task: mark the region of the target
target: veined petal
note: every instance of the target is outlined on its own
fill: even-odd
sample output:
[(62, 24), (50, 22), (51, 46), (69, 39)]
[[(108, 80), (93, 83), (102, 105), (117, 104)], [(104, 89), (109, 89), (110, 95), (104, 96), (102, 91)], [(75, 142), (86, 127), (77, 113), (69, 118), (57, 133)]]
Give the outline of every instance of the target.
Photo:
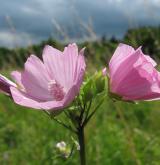
[(60, 85), (64, 87), (65, 83), (65, 74), (64, 63), (68, 61), (64, 61), (62, 52), (48, 45), (46, 46), (45, 47), (43, 51), (43, 57), (44, 65), (45, 65), (48, 72), (52, 80), (56, 80)]
[(76, 84), (78, 89), (80, 89), (80, 87), (82, 83), (85, 70), (86, 66), (84, 56), (84, 49), (82, 49), (79, 53), (78, 57), (77, 58), (75, 70), (74, 75), (74, 84)]
[[(151, 96), (154, 98), (155, 97), (159, 95), (160, 95), (160, 86), (159, 81), (157, 78), (157, 72), (151, 63), (147, 62), (144, 62), (144, 63), (136, 68), (133, 68), (131, 72), (129, 73), (128, 74), (119, 85), (116, 92), (120, 95), (123, 96), (123, 99), (132, 100), (145, 100)], [(133, 76), (130, 76), (131, 75)]]
[[(145, 100), (160, 99), (160, 73), (155, 69), (156, 63), (150, 56), (146, 55), (142, 52), (141, 47), (136, 50), (136, 51), (132, 50), (132, 48), (126, 45), (120, 45), (116, 50), (110, 62), (109, 68), (110, 76), (110, 91), (115, 94), (122, 97), (124, 101), (125, 100)], [(120, 47), (122, 46), (123, 48)]]
[(68, 106), (74, 99), (78, 94), (79, 90), (77, 87), (77, 85), (73, 85), (71, 89), (70, 87), (70, 89), (65, 97), (63, 101), (63, 105), (66, 106)]
[(84, 72), (86, 67), (83, 55), (84, 50), (82, 49), (78, 56), (78, 48), (75, 44), (71, 44), (65, 48), (64, 53), (49, 46), (46, 46), (43, 52), (43, 56), (44, 64), (40, 61), (41, 60), (32, 54), (25, 64), (25, 68), (24, 72), (20, 73), (16, 71), (12, 73), (13, 78), (19, 85), (23, 86), (23, 89), (14, 87), (10, 87), (11, 92), (13, 98), (16, 103), (27, 107), (31, 107), (37, 109), (56, 111), (61, 112), (59, 111), (70, 104), (78, 94), (83, 78)]
[(27, 60), (27, 62), (25, 64), (25, 69), (23, 73), (22, 71), (22, 83), (25, 89), (26, 93), (27, 93), (31, 96), (37, 99), (44, 101), (44, 100), (48, 100), (48, 101), (52, 99), (52, 97), (49, 92), (48, 87), (48, 83), (50, 80), (50, 78), (43, 63), (41, 62), (39, 58), (33, 55), (31, 55)]
[(34, 98), (33, 98), (27, 94), (21, 91), (14, 87), (12, 87), (10, 88), (11, 92), (14, 102), (22, 106), (23, 106), (36, 109), (41, 110), (49, 110), (53, 111), (56, 110), (61, 109), (63, 108), (63, 104), (62, 101), (44, 101), (44, 102), (37, 100)]
[(40, 103), (41, 109), (43, 109), (49, 111), (56, 112), (54, 113), (61, 112), (63, 110), (64, 106), (62, 101), (45, 101), (47, 102), (42, 102)]
[[(43, 57), (44, 63), (48, 71), (52, 76), (53, 80), (54, 79), (64, 87), (65, 92), (67, 92), (71, 87), (74, 83), (75, 79), (77, 78), (76, 76), (79, 71), (80, 67), (79, 67), (81, 63), (84, 66), (80, 66), (83, 67), (84, 67), (85, 63), (83, 59), (82, 55), (78, 55), (78, 48), (76, 44), (71, 44), (66, 47), (65, 48), (63, 52), (58, 51), (60, 50), (55, 49), (50, 46), (46, 46), (43, 52)], [(83, 54), (83, 50), (84, 51), (83, 49), (80, 54)]]
[(160, 100), (160, 82), (159, 81), (151, 85), (151, 88), (149, 93), (145, 95), (138, 99), (140, 100), (151, 101), (156, 100)]
[(67, 93), (62, 101), (55, 101), (41, 102), (40, 104), (42, 109), (53, 111), (61, 111), (62, 108), (63, 110), (63, 108), (68, 106), (74, 99), (78, 94), (79, 90), (76, 85), (73, 85), (71, 89), (69, 89), (68, 93)]
[(36, 109), (41, 109), (40, 104), (39, 102), (34, 99), (33, 99), (29, 96), (23, 92), (14, 87), (10, 87), (11, 92), (13, 100), (14, 100), (14, 102), (22, 106), (23, 106)]
[(151, 63), (154, 68), (157, 64), (149, 55), (145, 55), (142, 51), (141, 47), (139, 47), (139, 51), (140, 50), (143, 62), (147, 62)]
[(53, 111), (59, 111), (70, 104), (74, 99), (77, 94), (78, 94), (76, 86), (73, 86), (68, 92), (65, 96), (63, 100), (59, 101), (55, 101), (41, 102), (40, 105), (42, 109)]
[(114, 76), (115, 72), (120, 69), (118, 69), (121, 64), (130, 56), (135, 52), (134, 48), (125, 44), (120, 43), (114, 53), (109, 63), (110, 75), (110, 77)]
[(70, 46), (69, 44), (67, 48), (66, 46), (63, 52), (64, 69), (65, 75), (64, 73), (65, 77), (65, 87), (68, 91), (70, 89), (74, 82), (74, 78), (76, 70), (78, 57), (78, 48), (76, 44), (70, 44)]
[(150, 62), (153, 66), (154, 68), (157, 64), (150, 56), (146, 55), (145, 55), (144, 56), (148, 62)]
[[(121, 81), (123, 81), (124, 77), (126, 77), (127, 74), (130, 73), (130, 72), (133, 68), (135, 64), (138, 65), (142, 62), (141, 61), (141, 60), (138, 59), (142, 59), (141, 58), (141, 49), (137, 49), (132, 55), (128, 56), (129, 57), (125, 59), (119, 66), (117, 71), (111, 76), (110, 77), (111, 83), (110, 81), (112, 92), (115, 92), (117, 89)], [(140, 61), (138, 64), (137, 62), (139, 60)]]
[(22, 82), (22, 77), (21, 72), (17, 71), (13, 71), (12, 70), (11, 75), (13, 79), (14, 81), (15, 79), (15, 81), (20, 87), (24, 88)]

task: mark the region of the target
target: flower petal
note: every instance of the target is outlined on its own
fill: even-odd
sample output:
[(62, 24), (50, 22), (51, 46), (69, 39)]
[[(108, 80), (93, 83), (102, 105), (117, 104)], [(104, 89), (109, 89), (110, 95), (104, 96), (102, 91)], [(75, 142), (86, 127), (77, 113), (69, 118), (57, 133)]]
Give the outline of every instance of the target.
[[(132, 100), (145, 100), (152, 96), (153, 98), (157, 96), (159, 92), (159, 97), (160, 95), (160, 88), (158, 85), (156, 89), (154, 87), (154, 92), (152, 88), (153, 84), (155, 87), (155, 85), (160, 82), (157, 79), (157, 72), (151, 63), (146, 62), (136, 68), (132, 69), (133, 70), (129, 73), (128, 74), (119, 85), (116, 92), (120, 95), (123, 96), (123, 99)], [(128, 75), (133, 75), (131, 76)]]
[(74, 99), (78, 94), (79, 90), (77, 87), (77, 85), (73, 85), (72, 87), (68, 92), (64, 99), (64, 103), (63, 103), (65, 107), (69, 105)]
[(85, 71), (86, 66), (84, 56), (82, 53), (82, 52), (81, 50), (78, 56), (75, 70), (74, 75), (74, 84), (78, 85), (77, 86), (78, 92), (79, 90), (83, 80), (83, 78)]
[(59, 113), (61, 109), (62, 111), (64, 106), (62, 101), (45, 101), (47, 102), (42, 102), (40, 103), (41, 109), (43, 109), (51, 111), (57, 111), (55, 112), (59, 111)]
[(41, 110), (50, 110), (54, 111), (55, 109), (55, 111), (59, 109), (62, 109), (63, 108), (63, 104), (62, 101), (46, 101), (42, 102), (38, 100), (35, 100), (35, 98), (33, 98), (27, 94), (21, 91), (14, 87), (12, 87), (10, 88), (11, 92), (14, 102), (22, 106), (23, 106), (36, 109)]
[(17, 71), (13, 71), (12, 70), (11, 75), (13, 79), (14, 81), (15, 79), (15, 81), (20, 87), (24, 88), (22, 82), (22, 80), (21, 75), (22, 77), (21, 72)]
[(118, 69), (118, 68), (121, 64), (122, 63), (130, 56), (135, 52), (134, 48), (125, 44), (120, 43), (114, 53), (109, 63), (110, 75), (110, 77), (112, 77)]
[[(78, 48), (76, 44), (71, 44), (66, 47), (65, 48), (63, 52), (58, 51), (60, 50), (55, 49), (50, 46), (46, 46), (44, 49), (43, 53), (43, 57), (44, 63), (48, 71), (52, 77), (52, 79), (54, 79), (64, 87), (66, 93), (69, 90), (74, 83), (76, 72), (79, 71), (79, 62), (84, 65), (84, 60), (80, 59), (84, 57), (79, 57), (78, 54)], [(82, 49), (81, 54), (83, 54), (83, 50)]]
[[(64, 52), (61, 52), (49, 46), (46, 46), (43, 52), (44, 65), (36, 56), (32, 55), (25, 64), (25, 71), (21, 74), (18, 72), (13, 72), (12, 75), (15, 80), (20, 83), (24, 86), (24, 90), (12, 87), (11, 90), (13, 98), (16, 103), (24, 106), (31, 107), (38, 109), (43, 109), (58, 112), (62, 109), (70, 104), (74, 99), (78, 93), (82, 82), (85, 69), (86, 66), (83, 54), (85, 49), (82, 49), (78, 56), (78, 48), (76, 44), (72, 44), (64, 49)], [(50, 82), (54, 82), (60, 85), (64, 90), (65, 94), (63, 100), (58, 101), (54, 100), (54, 99), (49, 90), (51, 89), (49, 85), (51, 85)]]
[(40, 104), (39, 102), (33, 99), (26, 94), (22, 92), (16, 88), (14, 87), (10, 87), (11, 92), (13, 100), (14, 100), (14, 102), (22, 106), (23, 106), (36, 109), (41, 109)]
[(154, 68), (157, 64), (150, 56), (146, 55), (145, 55), (144, 56), (148, 62), (150, 62), (153, 66)]
[(68, 61), (64, 61), (62, 56), (62, 52), (48, 45), (46, 46), (45, 47), (43, 51), (43, 57), (44, 65), (45, 65), (48, 72), (52, 80), (56, 80), (58, 84), (59, 83), (62, 87), (63, 86), (65, 85), (65, 80), (64, 82), (65, 78), (64, 76), (65, 74), (64, 63)]
[(4, 92), (5, 94), (9, 94), (10, 96), (10, 86), (12, 86), (16, 87), (16, 84), (11, 81), (7, 78), (0, 74), (0, 92)]
[(27, 60), (27, 62), (25, 64), (25, 70), (26, 71), (22, 72), (22, 83), (25, 89), (26, 93), (27, 93), (31, 96), (42, 101), (44, 101), (48, 100), (48, 101), (53, 99), (48, 89), (48, 83), (50, 80), (50, 78), (46, 69), (44, 65), (40, 60), (39, 58), (33, 55), (31, 55)]
[(68, 91), (74, 83), (75, 74), (77, 65), (78, 65), (80, 61), (78, 59), (79, 55), (78, 57), (78, 48), (76, 44), (70, 44), (70, 46), (69, 44), (67, 48), (66, 46), (63, 52), (63, 59), (64, 69), (65, 75), (64, 73), (65, 78), (64, 76), (65, 80), (64, 78), (65, 86), (66, 90)]
[(41, 108), (47, 110), (54, 111), (58, 112), (59, 110), (59, 112), (64, 108), (68, 106), (74, 99), (78, 93), (78, 90), (76, 85), (74, 85), (68, 92), (65, 96), (63, 100), (61, 101), (55, 101), (41, 102), (40, 105), (41, 103)]
[[(130, 74), (130, 71), (134, 68), (132, 67), (136, 67), (134, 65), (136, 64), (137, 66), (143, 62), (139, 59), (141, 59), (141, 50), (140, 48), (136, 50), (132, 55), (128, 56), (129, 57), (125, 59), (119, 66), (117, 71), (111, 76), (110, 77), (110, 83), (112, 91), (113, 92), (115, 92), (119, 86), (120, 83), (129, 72)], [(138, 60), (139, 62), (139, 63), (137, 62)]]

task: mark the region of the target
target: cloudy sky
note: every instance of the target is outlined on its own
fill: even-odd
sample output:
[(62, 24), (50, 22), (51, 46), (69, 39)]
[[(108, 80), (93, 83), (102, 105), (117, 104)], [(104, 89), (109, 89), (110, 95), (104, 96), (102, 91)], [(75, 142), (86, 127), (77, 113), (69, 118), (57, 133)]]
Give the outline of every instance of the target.
[(123, 36), (126, 31), (130, 27), (134, 27), (146, 25), (160, 25), (160, 0), (94, 0), (1, 0), (0, 11), (0, 46), (14, 47), (15, 46), (25, 46), (32, 43), (36, 43), (46, 39), (50, 36), (61, 39), (75, 39), (79, 40), (84, 39), (91, 38), (95, 37), (93, 31), (99, 36), (105, 35), (108, 37), (115, 36), (119, 38)]

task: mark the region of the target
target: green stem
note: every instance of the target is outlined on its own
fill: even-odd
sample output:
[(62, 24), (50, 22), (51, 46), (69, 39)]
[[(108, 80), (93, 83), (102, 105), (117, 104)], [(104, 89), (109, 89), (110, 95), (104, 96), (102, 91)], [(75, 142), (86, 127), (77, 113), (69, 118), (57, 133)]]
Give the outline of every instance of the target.
[(46, 116), (49, 116), (52, 120), (56, 121), (56, 122), (64, 127), (74, 133), (77, 133), (76, 130), (75, 130), (69, 125), (67, 125), (60, 120), (50, 115), (50, 113), (45, 110), (42, 112), (46, 112), (44, 113), (48, 115)]
[(84, 131), (84, 127), (82, 126), (80, 126), (78, 130), (78, 134), (77, 132), (80, 147), (79, 153), (80, 157), (80, 165), (86, 165), (86, 161), (85, 148), (85, 142)]

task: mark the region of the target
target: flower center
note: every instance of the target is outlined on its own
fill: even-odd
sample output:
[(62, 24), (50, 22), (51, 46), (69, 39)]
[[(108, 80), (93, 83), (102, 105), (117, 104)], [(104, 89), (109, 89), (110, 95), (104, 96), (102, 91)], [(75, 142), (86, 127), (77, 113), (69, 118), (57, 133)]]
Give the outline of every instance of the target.
[(56, 80), (51, 80), (48, 84), (48, 89), (50, 93), (56, 101), (61, 101), (64, 97), (65, 93), (62, 86), (55, 81)]

